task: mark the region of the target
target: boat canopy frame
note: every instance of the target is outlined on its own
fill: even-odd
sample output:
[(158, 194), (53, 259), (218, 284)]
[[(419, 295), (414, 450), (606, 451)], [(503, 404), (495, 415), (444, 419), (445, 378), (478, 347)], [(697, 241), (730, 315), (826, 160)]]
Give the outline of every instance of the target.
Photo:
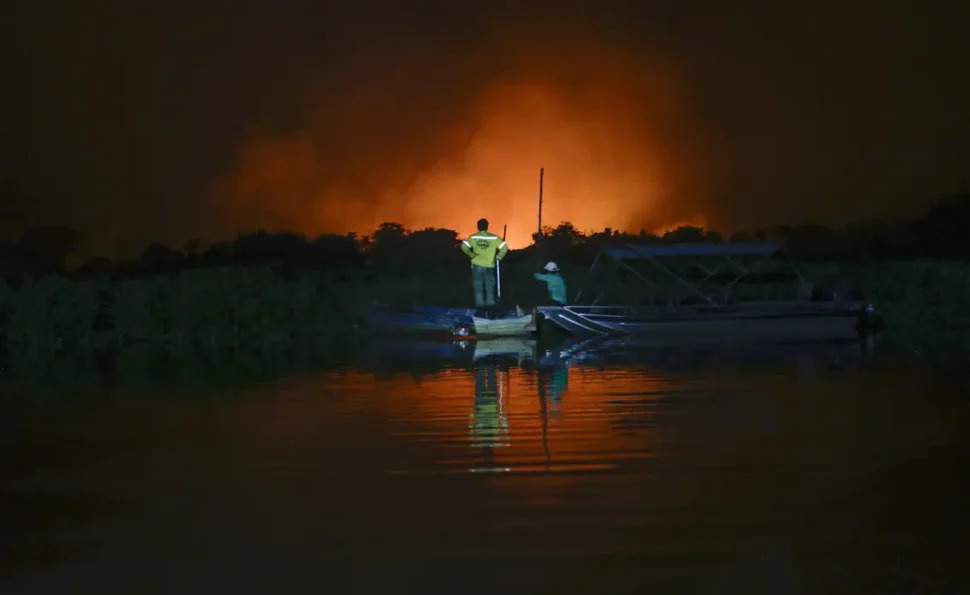
[[(650, 288), (661, 289), (661, 287), (625, 261), (640, 261), (648, 263), (668, 277), (687, 292), (685, 296), (693, 296), (713, 306), (721, 305), (702, 290), (702, 286), (718, 274), (731, 270), (735, 274), (728, 282), (720, 286), (726, 295), (735, 284), (752, 274), (758, 274), (772, 258), (787, 250), (784, 242), (763, 242), (751, 243), (745, 242), (707, 243), (692, 243), (662, 244), (649, 245), (621, 244), (599, 250), (587, 274), (587, 282), (582, 285), (573, 303), (579, 304), (594, 271), (607, 256), (614, 262), (614, 270), (609, 284), (603, 287), (590, 305), (596, 305), (615, 279), (622, 268), (647, 284)], [(685, 261), (699, 269), (704, 275), (698, 280), (691, 281), (679, 275), (663, 262), (671, 259)], [(701, 263), (702, 258), (716, 258), (721, 261), (714, 267)], [(800, 282), (804, 282), (804, 277), (793, 260), (790, 265)], [(744, 257), (755, 257), (754, 262), (747, 264), (743, 262)]]

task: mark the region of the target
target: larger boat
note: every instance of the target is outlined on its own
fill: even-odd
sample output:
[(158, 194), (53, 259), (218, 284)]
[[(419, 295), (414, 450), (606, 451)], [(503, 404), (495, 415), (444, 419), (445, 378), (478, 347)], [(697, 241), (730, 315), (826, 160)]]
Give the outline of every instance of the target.
[[(819, 292), (791, 259), (785, 257), (785, 245), (778, 242), (754, 243), (694, 243), (655, 245), (621, 245), (600, 251), (589, 270), (586, 283), (577, 296), (574, 304), (559, 306), (541, 306), (536, 309), (543, 319), (575, 335), (644, 335), (658, 343), (737, 342), (745, 340), (806, 340), (855, 338), (871, 327), (877, 315), (874, 306), (842, 290)], [(640, 287), (617, 289), (617, 281), (637, 281)], [(626, 303), (604, 302), (611, 294), (626, 297)], [(596, 297), (583, 304), (583, 296), (592, 288), (597, 291)], [(741, 284), (745, 280), (761, 281), (760, 287)], [(789, 293), (787, 297), (769, 295), (773, 293)]]

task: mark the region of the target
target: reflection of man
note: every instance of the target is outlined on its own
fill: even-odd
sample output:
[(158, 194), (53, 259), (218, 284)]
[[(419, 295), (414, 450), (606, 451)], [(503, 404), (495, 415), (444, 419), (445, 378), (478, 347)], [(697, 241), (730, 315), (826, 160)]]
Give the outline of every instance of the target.
[(554, 419), (558, 419), (560, 415), (560, 407), (562, 394), (566, 389), (568, 378), (568, 368), (561, 364), (551, 368), (539, 369), (537, 387), (538, 387), (540, 412), (542, 427), (542, 443), (546, 458), (547, 470), (551, 459), (548, 442), (548, 420), (550, 416)]
[(498, 370), (494, 364), (489, 364), (475, 368), (475, 394), (474, 407), (470, 422), (471, 442), (473, 447), (485, 448), (487, 455), (491, 456), (491, 449), (498, 447), (508, 447), (508, 420), (504, 410), (504, 385), (500, 382)]
[(568, 368), (564, 365), (558, 365), (551, 368), (544, 369), (540, 369), (538, 386), (541, 403), (543, 407), (550, 406), (555, 417), (558, 416), (560, 408), (562, 395), (566, 390), (568, 386)]

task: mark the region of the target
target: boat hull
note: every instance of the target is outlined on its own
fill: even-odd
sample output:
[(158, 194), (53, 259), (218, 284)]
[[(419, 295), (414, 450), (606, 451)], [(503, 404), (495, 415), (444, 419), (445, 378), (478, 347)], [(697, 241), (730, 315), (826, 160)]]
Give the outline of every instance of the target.
[(511, 318), (491, 319), (472, 318), (472, 324), (474, 332), (477, 336), (514, 336), (527, 335), (535, 332), (536, 328), (534, 314), (524, 315), (525, 316)]
[(641, 339), (660, 344), (693, 343), (736, 343), (743, 340), (764, 341), (850, 339), (859, 336), (856, 328), (860, 306), (836, 304), (796, 304), (750, 305), (719, 308), (701, 308), (668, 314), (658, 309), (642, 309), (614, 307), (560, 306), (554, 307), (542, 306), (537, 309), (547, 321), (576, 336), (636, 335)]
[(536, 342), (535, 338), (511, 337), (498, 337), (460, 341), (435, 339), (427, 337), (382, 336), (376, 337), (366, 345), (365, 352), (370, 364), (388, 369), (400, 367), (407, 370), (410, 365), (449, 366), (468, 364), (484, 360), (498, 360), (514, 362), (535, 358)]
[(460, 327), (477, 336), (519, 336), (532, 334), (536, 330), (534, 314), (519, 315), (516, 311), (507, 312), (503, 318), (488, 319), (475, 317), (474, 310), (459, 308), (440, 308), (425, 306), (417, 306), (406, 312), (387, 310), (376, 310), (369, 313), (368, 320), (372, 328), (385, 331), (414, 332), (437, 332), (451, 334)]

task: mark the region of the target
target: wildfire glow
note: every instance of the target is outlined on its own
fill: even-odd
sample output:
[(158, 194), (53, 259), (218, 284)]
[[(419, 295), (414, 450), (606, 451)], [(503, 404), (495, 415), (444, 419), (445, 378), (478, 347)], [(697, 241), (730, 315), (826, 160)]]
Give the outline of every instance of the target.
[(706, 228), (708, 224), (708, 218), (702, 215), (697, 215), (691, 218), (682, 220), (666, 224), (652, 230), (652, 233), (663, 236), (662, 235), (682, 227), (687, 226), (702, 228)]
[[(590, 480), (589, 474), (567, 472), (588, 470), (596, 465), (608, 467), (669, 448), (662, 433), (650, 431), (634, 436), (614, 430), (615, 424), (631, 413), (626, 407), (602, 404), (602, 374), (593, 368), (574, 367), (561, 372), (568, 375), (568, 385), (562, 395), (547, 394), (545, 405), (540, 399), (536, 373), (513, 367), (505, 370), (480, 368), (476, 370), (443, 370), (417, 381), (404, 373), (376, 381), (369, 373), (353, 371), (313, 378), (306, 377), (285, 386), (293, 394), (306, 394), (270, 416), (258, 400), (242, 402), (234, 411), (233, 426), (239, 433), (246, 460), (266, 461), (292, 458), (295, 451), (330, 450), (333, 444), (360, 444), (360, 435), (367, 435), (369, 457), (383, 447), (396, 454), (388, 461), (389, 471), (403, 472), (433, 469), (463, 473), (489, 468), (540, 472), (551, 468), (559, 473), (544, 476), (540, 484), (530, 484), (536, 493), (520, 493), (518, 497), (551, 498), (548, 488)], [(659, 399), (670, 387), (668, 381), (643, 375), (640, 371), (613, 370), (611, 391)], [(448, 437), (440, 442), (428, 441), (419, 449), (400, 440), (414, 435)], [(476, 393), (476, 374), (493, 382), (491, 396)], [(394, 390), (395, 399), (366, 399), (359, 391), (372, 395)], [(348, 418), (360, 419), (352, 429), (345, 426)], [(332, 388), (327, 399), (313, 398)], [(485, 449), (491, 445), (491, 462)]]
[(675, 86), (668, 76), (634, 77), (621, 62), (598, 55), (587, 64), (575, 64), (583, 79), (566, 83), (552, 75), (523, 74), (486, 85), (462, 120), (415, 141), (414, 154), (390, 154), (379, 138), (374, 140), (374, 160), (366, 158), (367, 144), (355, 143), (348, 164), (338, 167), (317, 150), (327, 133), (308, 130), (276, 138), (260, 139), (244, 144), (235, 170), (215, 182), (215, 199), (236, 231), (257, 228), (320, 233), (372, 232), (381, 222), (395, 221), (410, 229), (437, 227), (455, 229), (462, 235), (473, 232), (476, 219), (486, 217), (497, 234), (507, 225), (507, 238), (514, 249), (528, 245), (537, 228), (539, 169), (545, 167), (543, 225), (553, 226), (568, 220), (581, 230), (621, 229), (630, 231), (667, 229), (677, 221), (706, 221), (696, 211), (696, 175), (683, 175), (685, 129)]

